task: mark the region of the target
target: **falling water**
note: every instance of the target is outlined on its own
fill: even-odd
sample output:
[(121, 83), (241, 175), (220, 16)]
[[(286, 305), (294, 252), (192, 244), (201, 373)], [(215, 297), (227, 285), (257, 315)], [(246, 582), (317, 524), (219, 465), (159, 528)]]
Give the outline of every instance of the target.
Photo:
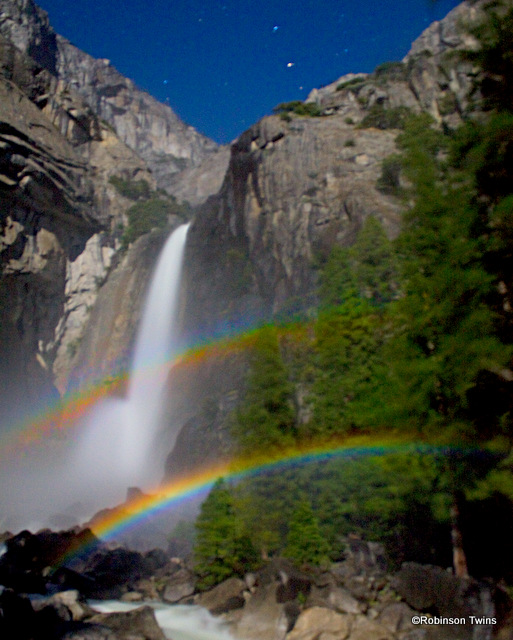
[(188, 227), (184, 224), (173, 232), (164, 246), (155, 269), (145, 303), (136, 342), (127, 395), (125, 399), (111, 398), (99, 404), (90, 415), (78, 446), (73, 466), (81, 481), (95, 490), (100, 486), (124, 492), (127, 486), (155, 483), (161, 478), (163, 461), (158, 455), (155, 445), (159, 430), (162, 407), (162, 397), (170, 361), (177, 347), (176, 330), (182, 261)]
[(1, 477), (2, 489), (0, 508), (13, 528), (26, 527), (36, 530), (42, 526), (52, 525), (52, 517), (56, 515), (76, 521), (85, 521), (98, 509), (121, 503), (125, 499), (127, 487), (138, 486), (144, 489), (154, 486), (162, 478), (164, 458), (173, 443), (167, 442), (167, 448), (156, 443), (159, 432), (163, 392), (170, 361), (176, 348), (176, 325), (182, 261), (188, 226), (184, 225), (174, 231), (164, 246), (155, 269), (144, 307), (135, 347), (127, 396), (123, 398), (109, 398), (97, 404), (80, 427), (64, 434), (62, 439), (52, 438), (12, 460), (2, 461)]

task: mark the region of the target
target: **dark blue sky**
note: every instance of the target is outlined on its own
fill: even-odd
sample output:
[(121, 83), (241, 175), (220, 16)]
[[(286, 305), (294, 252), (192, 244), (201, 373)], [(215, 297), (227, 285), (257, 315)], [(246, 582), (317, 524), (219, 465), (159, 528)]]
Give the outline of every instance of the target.
[(331, 82), (347, 72), (371, 71), (381, 62), (401, 59), (408, 52), (411, 42), (434, 20), (439, 19), (458, 4), (457, 0), (321, 0), (105, 0), (41, 0), (37, 3), (49, 13), (50, 20), (55, 30), (94, 57), (108, 58), (116, 68), (158, 99), (169, 104), (183, 120), (218, 142), (228, 142), (281, 102), (305, 98), (311, 89)]

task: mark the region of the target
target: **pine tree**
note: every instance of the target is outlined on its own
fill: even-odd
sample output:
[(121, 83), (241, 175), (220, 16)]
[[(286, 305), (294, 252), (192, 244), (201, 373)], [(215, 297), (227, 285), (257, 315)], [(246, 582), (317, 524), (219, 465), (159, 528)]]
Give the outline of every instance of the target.
[(319, 293), (321, 306), (315, 327), (314, 361), (316, 373), (312, 391), (313, 416), (308, 430), (311, 434), (324, 436), (349, 432), (362, 425), (368, 416), (360, 415), (361, 401), (367, 394), (368, 386), (376, 377), (376, 369), (379, 365), (381, 347), (383, 342), (384, 306), (396, 295), (397, 279), (397, 269), (392, 247), (380, 222), (371, 216), (364, 223), (351, 250), (335, 247), (321, 272)]
[(243, 575), (254, 568), (257, 562), (257, 555), (248, 537), (243, 533), (241, 523), (235, 512), (232, 495), (223, 479), (219, 479), (202, 505), (196, 523), (197, 534), (194, 549), (194, 569), (198, 579), (198, 588), (207, 589), (221, 582), (232, 575)]
[(298, 566), (307, 565), (319, 566), (328, 563), (328, 557), (329, 546), (322, 534), (317, 520), (307, 499), (303, 498), (299, 503), (292, 516), (289, 526), (287, 538), (287, 543), (284, 552), (284, 556), (294, 561)]
[(288, 371), (281, 355), (276, 327), (265, 327), (259, 331), (252, 355), (251, 368), (248, 378), (247, 391), (242, 405), (235, 415), (233, 431), (241, 452), (247, 454), (267, 453), (293, 444), (296, 434), (295, 414), (292, 399), (292, 386), (288, 378)]
[(371, 301), (374, 305), (382, 305), (388, 303), (397, 296), (398, 282), (398, 274), (396, 260), (392, 244), (379, 220), (371, 215), (366, 218), (358, 234), (355, 242), (349, 251), (355, 283), (360, 296)]

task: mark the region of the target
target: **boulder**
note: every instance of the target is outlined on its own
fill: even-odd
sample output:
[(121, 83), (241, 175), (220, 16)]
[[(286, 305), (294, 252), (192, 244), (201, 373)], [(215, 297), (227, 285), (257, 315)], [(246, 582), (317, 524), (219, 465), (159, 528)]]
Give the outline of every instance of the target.
[(350, 640), (393, 640), (394, 636), (387, 628), (374, 621), (368, 619), (364, 617), (358, 617), (356, 620), (350, 636)]
[(89, 596), (95, 598), (118, 598), (141, 578), (149, 577), (151, 570), (142, 553), (119, 548), (110, 551), (97, 553), (88, 564), (86, 575), (94, 579), (94, 587)]
[(335, 587), (330, 592), (327, 599), (330, 607), (340, 613), (360, 614), (365, 611), (365, 605), (352, 596), (347, 590), (339, 587)]
[[(291, 632), (287, 634), (286, 640), (317, 640), (322, 636), (326, 640), (344, 640), (349, 637), (351, 626), (351, 618), (350, 616), (337, 613), (329, 609), (321, 607), (312, 607), (302, 612), (298, 618), (296, 623)], [(375, 640), (370, 637), (366, 640)]]
[(245, 584), (242, 580), (235, 578), (231, 578), (219, 584), (209, 591), (202, 594), (198, 600), (198, 604), (208, 609), (214, 615), (218, 615), (236, 609), (242, 608), (246, 602), (242, 594), (246, 588)]
[(136, 592), (141, 594), (143, 600), (159, 600), (159, 595), (156, 586), (155, 580), (152, 576), (150, 579), (143, 579), (139, 581), (135, 584), (135, 588)]
[(397, 602), (387, 606), (382, 610), (377, 619), (378, 623), (390, 631), (394, 633), (407, 630), (414, 629), (412, 622), (412, 616), (414, 615), (414, 611), (405, 603), (401, 602)]
[(172, 604), (176, 603), (193, 594), (195, 590), (195, 578), (193, 574), (186, 569), (179, 569), (166, 582), (162, 592), (162, 599), (166, 602)]
[(280, 571), (281, 584), (277, 586), (276, 595), (277, 601), (282, 603), (294, 600), (301, 594), (304, 597), (308, 596), (312, 588), (313, 582), (313, 578), (310, 576), (299, 572), (295, 570), (289, 571)]
[(366, 541), (350, 536), (347, 543), (346, 555), (348, 559), (354, 566), (358, 573), (385, 573), (387, 566), (385, 552), (383, 545), (379, 543)]
[(2, 638), (15, 638), (18, 640), (27, 640), (32, 637), (33, 631), (35, 628), (35, 614), (28, 598), (17, 595), (12, 589), (4, 589), (0, 594), (0, 630)]
[(64, 620), (72, 620), (76, 622), (82, 621), (90, 616), (94, 613), (85, 600), (77, 590), (70, 590), (57, 593), (48, 598), (33, 601), (32, 605), (35, 611), (40, 611), (47, 607), (52, 607), (58, 612), (60, 617)]
[(488, 585), (480, 583), (473, 578), (461, 578), (454, 576), (451, 572), (436, 566), (426, 565), (411, 562), (402, 564), (401, 570), (393, 577), (392, 586), (413, 609), (435, 613), (443, 616), (462, 617), (470, 615), (476, 615), (493, 616), (494, 607), (492, 594)]
[(97, 614), (90, 619), (90, 622), (100, 626), (114, 631), (116, 640), (166, 640), (163, 632), (157, 623), (153, 609), (147, 605), (127, 612), (120, 612), (101, 614)]
[(232, 624), (232, 633), (237, 638), (244, 638), (244, 640), (284, 640), (290, 625), (285, 609), (286, 605), (276, 602), (276, 585), (272, 582), (258, 586), (255, 593), (249, 600), (244, 608), (229, 612), (225, 616)]
[(136, 591), (131, 591), (122, 595), (120, 599), (122, 602), (126, 602), (130, 603), (135, 602), (140, 602), (143, 600), (143, 596), (140, 592)]

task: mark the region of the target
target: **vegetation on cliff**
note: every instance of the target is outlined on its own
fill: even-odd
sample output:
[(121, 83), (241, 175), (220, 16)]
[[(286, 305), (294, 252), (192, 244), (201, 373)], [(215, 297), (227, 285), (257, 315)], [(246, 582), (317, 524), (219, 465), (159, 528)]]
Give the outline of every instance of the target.
[(109, 181), (120, 195), (135, 202), (126, 212), (127, 223), (122, 236), (122, 243), (125, 248), (141, 236), (155, 228), (161, 228), (165, 227), (171, 216), (176, 216), (182, 220), (186, 220), (190, 212), (190, 205), (186, 202), (178, 203), (175, 197), (162, 190), (153, 191), (146, 180), (129, 180), (119, 176), (111, 176)]
[[(513, 120), (510, 71), (513, 36), (513, 10), (505, 11), (488, 8), (488, 21), (474, 32), (483, 46), (464, 55), (481, 66), (483, 79), (474, 97), (483, 96), (477, 112), (457, 130), (440, 132), (428, 116), (400, 113), (401, 134), (396, 141), (402, 153), (383, 167), (382, 187), (404, 199), (405, 209), (400, 237), (391, 245), (376, 219), (369, 218), (351, 249), (335, 248), (320, 267), (319, 306), (316, 318), (303, 325), (302, 333), (290, 327), (265, 328), (257, 338), (246, 397), (234, 420), (234, 432), (244, 452), (259, 452), (283, 446), (352, 435), (403, 434), (408, 441), (425, 443), (386, 455), (352, 453), (345, 459), (305, 464), (243, 482), (230, 488), (236, 516), (255, 547), (266, 553), (286, 553), (296, 546), (297, 518), (307, 519), (303, 491), (311, 497), (310, 527), (316, 528), (331, 558), (339, 557), (341, 536), (350, 532), (385, 541), (392, 561), (417, 560), (444, 565), (453, 562), (456, 572), (513, 580), (511, 549), (502, 533), (513, 526), (513, 484), (511, 478), (513, 351), (512, 312)], [(299, 563), (322, 563), (320, 557), (294, 552), (291, 556)], [(497, 525), (492, 532), (483, 514), (493, 515)]]

